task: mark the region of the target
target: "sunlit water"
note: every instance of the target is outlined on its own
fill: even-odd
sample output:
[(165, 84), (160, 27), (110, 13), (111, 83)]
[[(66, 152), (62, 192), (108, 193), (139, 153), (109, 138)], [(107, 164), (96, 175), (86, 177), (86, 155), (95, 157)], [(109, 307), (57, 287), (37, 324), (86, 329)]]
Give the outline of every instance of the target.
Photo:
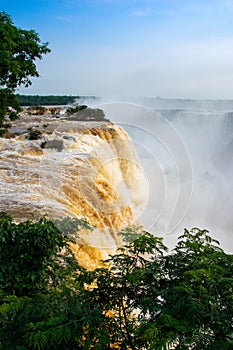
[[(92, 267), (101, 259), (106, 258), (108, 254), (113, 252), (120, 243), (120, 239), (117, 234), (122, 228), (133, 225), (145, 201), (146, 191), (141, 191), (145, 186), (143, 173), (138, 164), (138, 159), (132, 141), (126, 132), (120, 127), (111, 123), (80, 122), (52, 119), (32, 122), (23, 118), (10, 130), (15, 133), (20, 131), (21, 135), (7, 139), (0, 138), (0, 193), (1, 199), (0, 210), (9, 212), (16, 221), (47, 215), (52, 218), (58, 218), (68, 216), (86, 218), (96, 228), (92, 231), (82, 231), (77, 246), (72, 247), (84, 265)], [(25, 136), (25, 129), (29, 126), (43, 125), (47, 125), (40, 140), (28, 140)]]

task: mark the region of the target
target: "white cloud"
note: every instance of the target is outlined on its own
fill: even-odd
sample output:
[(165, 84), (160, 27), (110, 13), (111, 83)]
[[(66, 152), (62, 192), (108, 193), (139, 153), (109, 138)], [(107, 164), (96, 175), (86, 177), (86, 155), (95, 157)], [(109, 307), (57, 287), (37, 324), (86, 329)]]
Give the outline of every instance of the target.
[[(200, 23), (196, 20), (196, 15), (191, 29), (187, 26), (181, 27), (189, 24), (189, 17), (183, 16), (179, 12), (179, 18), (171, 23), (170, 18), (162, 21), (161, 25), (154, 21), (140, 21), (144, 25), (135, 27), (131, 24), (138, 21), (131, 21), (128, 35), (121, 32), (121, 27), (114, 38), (109, 28), (98, 33), (103, 34), (95, 37), (95, 41), (88, 42), (82, 47), (79, 41), (72, 40), (57, 46), (41, 65), (41, 79), (35, 80), (32, 86), (26, 93), (72, 93), (104, 95), (108, 94), (115, 95), (157, 96), (170, 97), (199, 98), (232, 98), (233, 84), (233, 37), (211, 35), (212, 29), (206, 25), (199, 30)], [(154, 5), (157, 1), (131, 1), (125, 0), (132, 5), (127, 7), (127, 11), (133, 10), (130, 15), (141, 17), (154, 15)], [(191, 5), (185, 10), (185, 1), (174, 1), (174, 6), (168, 8), (172, 11), (179, 4), (180, 11), (194, 11)], [(69, 22), (77, 21), (79, 17), (72, 14), (68, 16), (57, 16), (57, 20)], [(196, 1), (195, 12), (201, 10), (200, 1)], [(103, 40), (104, 34), (109, 35), (109, 40)], [(110, 2), (113, 0), (94, 0), (100, 2)], [(110, 46), (103, 46), (103, 42), (108, 42)], [(184, 17), (185, 22), (180, 23), (180, 18)]]

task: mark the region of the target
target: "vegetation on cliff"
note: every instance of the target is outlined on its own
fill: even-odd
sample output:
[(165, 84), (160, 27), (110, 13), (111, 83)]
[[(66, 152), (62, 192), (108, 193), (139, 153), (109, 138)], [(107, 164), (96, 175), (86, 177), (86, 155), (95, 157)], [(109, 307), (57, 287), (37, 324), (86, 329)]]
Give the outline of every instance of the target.
[(128, 229), (124, 231), (125, 245), (110, 257), (103, 267), (90, 272), (80, 266), (69, 247), (69, 242), (78, 239), (75, 233), (83, 227), (90, 228), (87, 222), (76, 219), (67, 219), (57, 222), (43, 218), (36, 221), (28, 221), (15, 224), (7, 213), (1, 213), (0, 221), (0, 349), (16, 350), (69, 349), (152, 349), (233, 349), (233, 331), (232, 327), (233, 307), (233, 257), (222, 250), (216, 241), (211, 238), (205, 230), (194, 229), (190, 231), (185, 230), (171, 254), (163, 244), (162, 239), (136, 229)]
[(98, 108), (89, 108), (85, 105), (82, 105), (76, 104), (72, 106), (68, 108), (67, 108), (66, 112), (69, 117), (69, 120), (80, 121), (105, 121), (109, 122), (109, 119), (106, 118), (103, 110)]
[(8, 14), (4, 12), (0, 12), (0, 136), (4, 133), (8, 126), (8, 122), (18, 118), (20, 109), (20, 105), (15, 92), (17, 87), (22, 85), (26, 87), (31, 86), (31, 77), (40, 77), (35, 63), (35, 59), (42, 59), (42, 56), (51, 51), (48, 47), (48, 43), (41, 43), (39, 36), (34, 30), (24, 30), (15, 26)]

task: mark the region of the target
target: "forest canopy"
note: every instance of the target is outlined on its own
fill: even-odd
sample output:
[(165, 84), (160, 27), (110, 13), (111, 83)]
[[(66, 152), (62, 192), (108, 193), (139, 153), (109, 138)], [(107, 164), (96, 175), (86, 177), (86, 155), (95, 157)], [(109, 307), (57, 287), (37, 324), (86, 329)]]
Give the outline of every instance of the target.
[(97, 97), (93, 96), (82, 96), (76, 95), (78, 96), (72, 95), (44, 95), (46, 96), (38, 95), (23, 95), (17, 94), (17, 98), (21, 106), (41, 106), (62, 105), (71, 105), (81, 99), (90, 99), (94, 100), (98, 99)]
[(179, 238), (175, 247), (170, 253), (160, 238), (135, 227), (124, 230), (121, 234), (125, 244), (98, 268), (93, 271), (88, 271), (79, 264), (70, 248), (69, 241), (76, 242), (81, 228), (92, 229), (88, 222), (77, 219), (66, 218), (59, 221), (43, 218), (33, 221), (27, 221), (16, 224), (8, 214), (0, 213), (0, 350), (20, 350), (35, 350), (113, 349), (150, 350), (169, 349), (233, 349), (233, 256), (226, 253), (219, 247), (219, 243), (208, 235), (208, 231), (195, 228), (190, 231), (186, 230)]

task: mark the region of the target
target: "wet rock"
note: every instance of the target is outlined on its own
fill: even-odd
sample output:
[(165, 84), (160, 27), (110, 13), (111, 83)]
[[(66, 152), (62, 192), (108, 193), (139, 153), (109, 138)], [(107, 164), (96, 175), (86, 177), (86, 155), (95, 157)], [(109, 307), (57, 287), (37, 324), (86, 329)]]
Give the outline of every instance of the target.
[(76, 141), (75, 137), (71, 136), (64, 135), (63, 138), (64, 139), (70, 141)]
[(63, 150), (63, 140), (48, 140), (50, 141), (45, 141), (41, 143), (41, 148), (46, 149), (55, 149), (60, 152)]

